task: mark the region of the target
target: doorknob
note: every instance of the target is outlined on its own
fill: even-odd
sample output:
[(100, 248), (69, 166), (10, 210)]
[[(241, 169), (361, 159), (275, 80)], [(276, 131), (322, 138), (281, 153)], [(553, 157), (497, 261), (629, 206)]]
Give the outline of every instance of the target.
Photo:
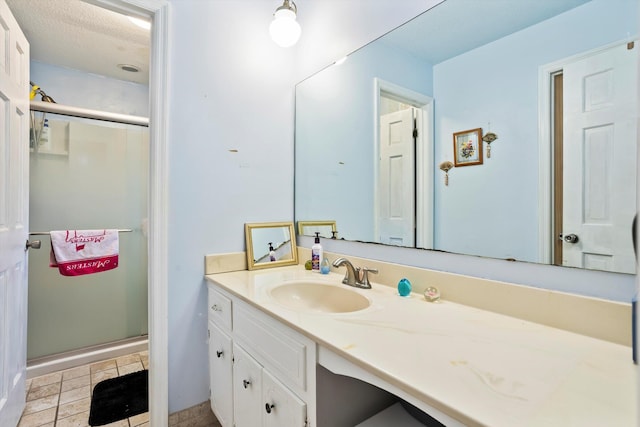
[(579, 241), (579, 237), (575, 234), (570, 234), (565, 236), (564, 237), (564, 241), (568, 243), (574, 244), (578, 242)]
[(25, 251), (31, 248), (34, 249), (40, 249), (41, 247), (41, 241), (39, 240), (35, 240), (30, 242), (28, 239), (26, 242), (25, 249)]

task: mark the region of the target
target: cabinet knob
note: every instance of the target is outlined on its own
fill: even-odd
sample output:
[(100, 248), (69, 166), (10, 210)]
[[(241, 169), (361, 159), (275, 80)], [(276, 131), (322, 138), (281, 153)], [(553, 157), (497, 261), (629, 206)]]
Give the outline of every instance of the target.
[(251, 383), (249, 380), (243, 380), (243, 385), (246, 390)]
[(216, 350), (216, 354), (218, 358), (222, 357), (222, 356), (224, 352), (222, 350), (218, 350), (217, 352)]
[(275, 408), (275, 405), (273, 404), (266, 403), (265, 405), (265, 409), (268, 414), (270, 414), (271, 413), (273, 408)]
[(220, 307), (216, 304), (215, 304), (211, 306), (211, 309), (214, 311), (222, 311), (221, 307)]

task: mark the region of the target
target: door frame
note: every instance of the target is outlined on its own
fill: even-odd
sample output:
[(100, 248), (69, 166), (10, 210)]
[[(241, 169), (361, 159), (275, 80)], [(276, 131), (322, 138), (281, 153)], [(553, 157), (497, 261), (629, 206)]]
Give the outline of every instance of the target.
[(168, 249), (168, 196), (165, 191), (168, 187), (168, 104), (169, 34), (169, 4), (167, 0), (84, 0), (84, 1), (109, 10), (152, 19), (150, 48), (149, 91), (150, 112), (149, 117), (150, 148), (149, 157), (149, 216), (148, 261), (148, 311), (149, 333), (149, 425), (163, 427), (168, 426)]
[(417, 229), (415, 247), (433, 249), (433, 184), (434, 165), (433, 154), (434, 150), (433, 135), (433, 98), (379, 78), (374, 78), (374, 130), (373, 182), (374, 202), (373, 206), (374, 216), (374, 236), (379, 236), (377, 208), (378, 202), (379, 164), (380, 126), (380, 100), (382, 91), (392, 94), (400, 100), (415, 107), (418, 111), (417, 115), (420, 131), (416, 140), (416, 149), (415, 156), (417, 168), (415, 172), (416, 186), (416, 218), (415, 225)]
[(538, 262), (553, 265), (553, 238), (558, 236), (553, 236), (553, 218), (554, 206), (553, 197), (554, 181), (552, 177), (554, 160), (553, 151), (554, 147), (553, 126), (553, 104), (552, 83), (553, 75), (563, 70), (567, 64), (598, 54), (627, 42), (623, 41), (617, 41), (603, 46), (563, 58), (557, 61), (540, 66), (538, 70), (538, 140), (539, 154), (538, 177)]

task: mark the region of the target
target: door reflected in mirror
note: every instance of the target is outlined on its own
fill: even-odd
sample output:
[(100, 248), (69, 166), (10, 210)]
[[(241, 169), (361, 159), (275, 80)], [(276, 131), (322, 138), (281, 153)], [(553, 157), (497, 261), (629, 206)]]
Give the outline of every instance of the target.
[(247, 254), (247, 264), (249, 270), (267, 268), (297, 264), (297, 250), (293, 222), (270, 222), (268, 223), (249, 223), (245, 224), (245, 234)]
[[(295, 142), (295, 218), (298, 222), (320, 217), (336, 219), (342, 239), (427, 249), (487, 257), (634, 274), (635, 270), (630, 226), (636, 210), (638, 83), (638, 0), (578, 0), (486, 2), (463, 0), (446, 0), (420, 16), (349, 55), (346, 62), (326, 68), (296, 85)], [(436, 174), (438, 164), (456, 159), (451, 141), (455, 134), (465, 129), (480, 129), (500, 135), (490, 154), (473, 166), (450, 169), (448, 187)], [(384, 97), (391, 92), (393, 99), (413, 107), (432, 105), (425, 115), (431, 123), (419, 123), (420, 115), (401, 120), (392, 115), (382, 118)], [(404, 122), (416, 121), (413, 152), (405, 151), (401, 162), (394, 146)], [(379, 82), (433, 99), (433, 104), (418, 104), (381, 87)], [(333, 191), (317, 191), (319, 182)]]

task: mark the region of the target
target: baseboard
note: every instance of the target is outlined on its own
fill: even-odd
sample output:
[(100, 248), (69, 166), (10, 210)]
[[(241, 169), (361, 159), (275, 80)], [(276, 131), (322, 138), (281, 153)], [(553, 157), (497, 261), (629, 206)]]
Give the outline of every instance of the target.
[(144, 351), (148, 350), (148, 337), (146, 336), (137, 337), (99, 345), (84, 348), (68, 352), (32, 359), (27, 361), (27, 379), (32, 378), (54, 372), (72, 368), (99, 361), (113, 358), (132, 353)]

